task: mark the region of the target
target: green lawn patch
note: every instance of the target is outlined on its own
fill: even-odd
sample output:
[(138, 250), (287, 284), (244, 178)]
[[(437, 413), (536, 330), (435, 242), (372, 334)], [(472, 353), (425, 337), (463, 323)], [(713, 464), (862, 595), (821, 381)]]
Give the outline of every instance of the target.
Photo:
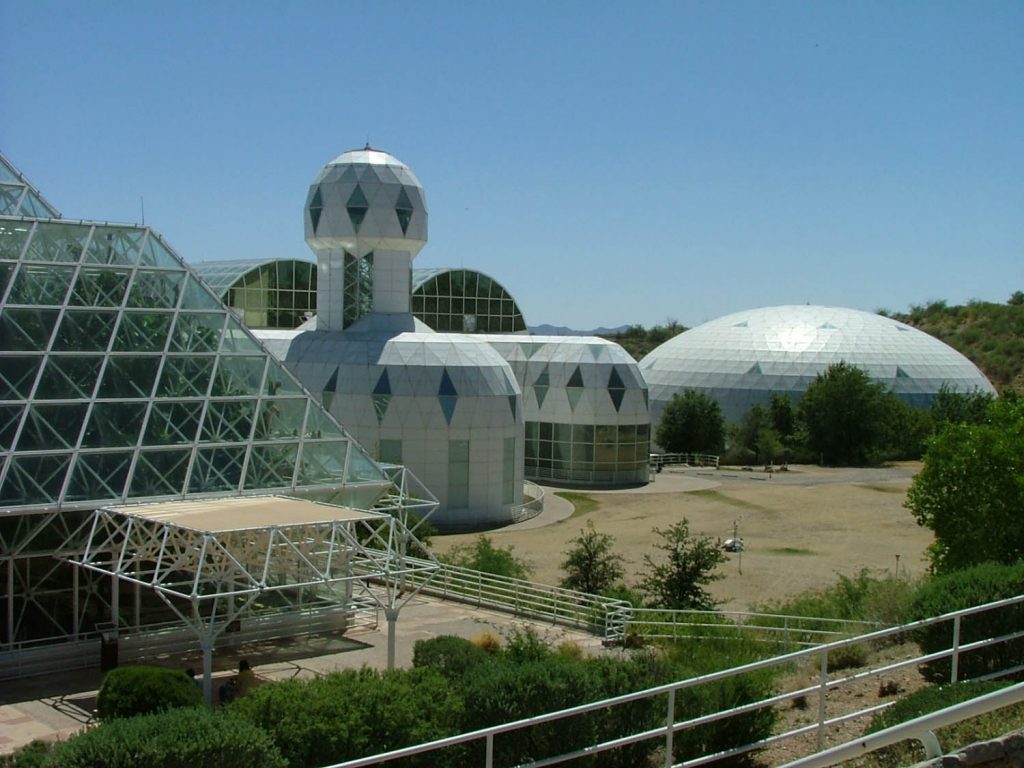
[(588, 495), (580, 493), (568, 491), (556, 491), (555, 495), (568, 501), (574, 506), (573, 514), (567, 519), (571, 519), (582, 516), (594, 511), (599, 507), (599, 503)]

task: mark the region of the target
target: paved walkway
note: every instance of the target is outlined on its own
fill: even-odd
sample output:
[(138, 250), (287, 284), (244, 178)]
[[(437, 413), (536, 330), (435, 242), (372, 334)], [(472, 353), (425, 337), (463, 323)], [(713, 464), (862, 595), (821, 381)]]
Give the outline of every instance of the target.
[[(0, 690), (0, 754), (9, 753), (35, 739), (52, 740), (66, 738), (91, 724), (97, 690), (104, 674), (96, 669), (65, 672), (59, 675), (4, 681)], [(231, 651), (217, 653), (214, 673), (221, 678), (229, 677), (241, 658), (247, 658), (260, 680), (307, 678), (341, 669), (368, 666), (384, 670), (387, 660), (387, 632), (382, 613), (380, 626), (373, 630), (358, 630), (344, 636), (333, 634), (296, 638), (278, 642), (249, 644)], [(399, 667), (411, 666), (415, 641), (447, 634), (473, 639), (487, 633), (501, 637), (528, 623), (508, 615), (463, 605), (415, 596), (402, 610), (398, 620), (396, 662)], [(603, 652), (600, 638), (586, 633), (535, 622), (528, 622), (550, 644), (572, 639), (588, 653)], [(200, 656), (196, 655), (161, 658), (152, 663), (181, 669), (201, 668)]]

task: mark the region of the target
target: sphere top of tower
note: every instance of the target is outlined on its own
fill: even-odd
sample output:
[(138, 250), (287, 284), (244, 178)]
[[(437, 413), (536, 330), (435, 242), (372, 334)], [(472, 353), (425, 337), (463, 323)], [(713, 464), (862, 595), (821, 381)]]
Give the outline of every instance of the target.
[(408, 166), (394, 156), (384, 151), (372, 148), (368, 143), (363, 148), (348, 150), (339, 155), (328, 163), (324, 171), (333, 166), (361, 164), (379, 166), (388, 166), (397, 174), (405, 177), (404, 182), (422, 188), (422, 184)]
[(404, 252), (412, 259), (427, 241), (427, 209), (422, 185), (409, 167), (390, 154), (368, 146), (344, 152), (326, 165), (309, 188), (305, 208), (305, 235), (307, 243), (318, 253), (344, 251), (358, 259), (378, 251)]

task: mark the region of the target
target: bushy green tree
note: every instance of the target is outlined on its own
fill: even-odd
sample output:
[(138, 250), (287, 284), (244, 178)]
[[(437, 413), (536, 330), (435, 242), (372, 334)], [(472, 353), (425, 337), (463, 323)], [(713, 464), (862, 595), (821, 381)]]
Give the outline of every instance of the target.
[(650, 606), (671, 609), (687, 609), (712, 610), (717, 603), (703, 587), (723, 577), (716, 570), (727, 558), (718, 541), (703, 535), (691, 535), (688, 520), (684, 518), (666, 529), (655, 528), (654, 532), (661, 540), (654, 546), (667, 554), (664, 561), (656, 560), (649, 555), (644, 556), (646, 571), (642, 574), (640, 588), (648, 596)]
[(807, 448), (826, 465), (861, 465), (876, 461), (885, 444), (886, 390), (882, 385), (872, 381), (864, 370), (840, 361), (830, 366), (811, 383), (798, 404), (797, 415), (805, 434)]
[(55, 746), (44, 764), (53, 768), (219, 768), (230, 766), (241, 768), (284, 768), (288, 765), (267, 733), (244, 719), (199, 707), (176, 709), (160, 713), (114, 720), (82, 732)]
[(665, 407), (655, 433), (655, 441), (665, 451), (671, 453), (705, 453), (720, 454), (724, 451), (725, 433), (725, 423), (720, 406), (714, 399), (702, 393), (692, 390), (688, 390), (681, 394), (675, 394)]
[(924, 467), (911, 484), (906, 503), (919, 524), (931, 529), (936, 536), (930, 550), (933, 571), (945, 573), (986, 561), (1013, 564), (1024, 556), (1024, 526), (1020, 526), (1020, 515), (1024, 505), (1024, 401), (1005, 397), (990, 404), (987, 424), (949, 424), (931, 440), (924, 458)]
[(513, 546), (497, 547), (488, 535), (481, 534), (469, 544), (462, 544), (454, 546), (439, 559), (452, 565), (510, 578), (527, 579), (532, 569), (527, 561), (515, 555)]
[(192, 679), (181, 670), (150, 666), (122, 666), (107, 672), (97, 697), (97, 713), (100, 719), (106, 721), (167, 710), (179, 707), (199, 706), (204, 704), (203, 695)]
[(933, 432), (933, 420), (928, 410), (913, 407), (890, 393), (884, 399), (884, 430), (883, 445), (878, 451), (884, 459), (903, 460), (919, 459), (925, 450), (927, 440)]
[(624, 576), (623, 557), (614, 552), (614, 539), (610, 534), (597, 532), (592, 521), (588, 521), (586, 529), (581, 530), (578, 537), (570, 540), (571, 548), (563, 553), (566, 558), (560, 565), (566, 576), (559, 582), (562, 587), (591, 594), (601, 594), (613, 587)]
[(978, 391), (963, 394), (944, 382), (931, 404), (930, 411), (936, 431), (948, 424), (960, 423), (971, 424), (981, 424), (986, 420), (988, 409), (993, 399), (991, 394)]

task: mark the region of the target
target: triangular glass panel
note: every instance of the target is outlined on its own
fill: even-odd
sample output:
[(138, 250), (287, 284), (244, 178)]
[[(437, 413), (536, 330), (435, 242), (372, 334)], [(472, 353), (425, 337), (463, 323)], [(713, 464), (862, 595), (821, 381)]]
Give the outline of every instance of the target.
[(406, 234), (414, 209), (404, 187), (402, 187), (399, 192), (395, 208), (396, 213), (403, 235)]
[(0, 185), (0, 215), (16, 215), (20, 207), (20, 202), (24, 191), (24, 187), (18, 186)]
[(123, 315), (115, 337), (113, 347), (114, 351), (133, 352), (163, 352), (173, 320), (173, 314), (169, 312), (126, 311)]
[(14, 260), (19, 258), (31, 231), (31, 225), (23, 222), (6, 222), (0, 222), (0, 258)]
[(835, 330), (838, 328), (830, 322), (825, 322), (817, 328), (827, 330)]
[(458, 394), (447, 370), (448, 369), (444, 367), (438, 391), (438, 396), (457, 396)]
[(517, 395), (508, 395), (508, 398), (513, 419), (517, 417)]
[(86, 415), (87, 405), (83, 403), (63, 405), (33, 404), (24, 423), (17, 447), (20, 450), (49, 450), (75, 447)]
[(159, 450), (144, 451), (140, 453), (130, 483), (130, 495), (137, 498), (158, 497), (171, 495), (176, 496), (180, 495), (185, 491), (184, 484), (189, 461), (192, 451), (187, 449)]
[(140, 269), (136, 271), (128, 297), (127, 306), (132, 307), (152, 309), (174, 309), (177, 305), (181, 288), (185, 278), (185, 272), (152, 271)]
[(81, 267), (69, 299), (70, 304), (80, 306), (119, 307), (126, 293), (131, 274), (129, 270), (101, 267)]
[(263, 349), (236, 317), (231, 314), (228, 319), (222, 344), (222, 351), (247, 354), (266, 355)]
[(333, 420), (330, 419), (324, 411), (311, 405), (308, 411), (306, 422), (304, 437), (315, 439), (345, 437), (344, 433)]
[(375, 395), (391, 395), (392, 392), (387, 369), (385, 368), (382, 372), (372, 392)]
[(117, 312), (80, 309), (65, 310), (63, 319), (54, 336), (52, 350), (59, 351), (79, 352), (84, 351), (105, 351), (110, 341), (117, 318)]
[(361, 225), (369, 207), (367, 200), (360, 186), (357, 183), (346, 204), (346, 209), (355, 232), (358, 233)]
[(618, 413), (625, 393), (625, 386), (620, 375), (617, 370), (617, 368), (613, 366), (609, 376), (608, 391), (614, 406)]
[(248, 441), (252, 429), (255, 409), (255, 402), (248, 400), (232, 400), (230, 401), (211, 401), (208, 406), (203, 427), (200, 438), (201, 442), (230, 443), (244, 441)]
[(897, 365), (896, 372), (896, 378), (911, 378), (903, 368)]
[(253, 439), (259, 441), (273, 440), (278, 441), (298, 438), (298, 427), (302, 422), (306, 407), (306, 399), (298, 397), (275, 397), (261, 400), (258, 407)]
[(139, 427), (143, 420), (146, 409), (146, 403), (122, 401), (118, 402), (98, 402), (94, 404), (81, 443), (81, 448), (105, 448), (134, 447), (138, 439)]
[(598, 360), (602, 352), (606, 348), (602, 345), (596, 344), (592, 344), (588, 345), (588, 348), (591, 353), (594, 360)]
[(733, 324), (732, 328), (733, 327), (740, 327), (744, 328), (749, 327), (748, 322), (746, 320)]
[(310, 217), (313, 233), (315, 234), (317, 229), (323, 208), (320, 185), (318, 185), (314, 193), (309, 206)]
[(336, 392), (338, 375), (340, 369), (339, 365), (332, 373), (322, 390), (322, 394), (331, 393)]
[(569, 388), (578, 388), (582, 389), (584, 385), (581, 369), (578, 365), (571, 375), (566, 386)]
[(338, 181), (347, 182), (352, 182), (357, 181), (357, 175), (354, 165), (348, 165), (340, 176)]
[(245, 486), (246, 490), (269, 489), (278, 489), (291, 486), (296, 463), (298, 444), (277, 444), (270, 446), (254, 446), (251, 450), (246, 475)]
[(260, 391), (263, 381), (264, 370), (267, 363), (267, 358), (262, 356), (232, 356), (222, 355), (219, 359), (211, 395), (216, 397), (254, 395)]
[(151, 394), (159, 363), (159, 356), (112, 356), (108, 358), (105, 370), (97, 394), (99, 398), (147, 398)]
[(173, 255), (168, 248), (152, 230), (148, 230), (147, 236), (143, 245), (140, 257), (140, 264), (150, 266), (167, 269), (181, 269), (182, 265), (178, 258)]
[(219, 349), (227, 313), (187, 313), (179, 312), (170, 344), (170, 351), (175, 352), (202, 353), (216, 353)]
[(746, 373), (749, 375), (751, 374), (758, 375), (762, 375), (762, 370), (759, 364), (760, 363), (756, 363), (748, 369)]
[(162, 398), (193, 397), (202, 397), (206, 395), (215, 365), (216, 358), (211, 355), (197, 356), (167, 356), (164, 360), (160, 381), (156, 391), (156, 396)]
[(549, 378), (549, 365), (546, 363), (542, 371), (538, 376), (535, 382), (535, 386), (539, 385), (547, 387), (550, 383)]
[(380, 469), (358, 445), (350, 443), (347, 445), (348, 451), (348, 457), (345, 478), (346, 482), (364, 482), (377, 480), (381, 478), (382, 474)]
[(223, 447), (204, 449), (197, 451), (189, 482), (189, 492), (196, 493), (223, 491), (234, 491), (239, 488), (242, 477), (242, 470), (246, 449), (241, 447)]
[(539, 350), (542, 345), (535, 343), (525, 342), (521, 342), (519, 346), (522, 351), (526, 356), (528, 360)]
[(181, 303), (181, 309), (202, 310), (223, 310), (224, 307), (220, 299), (194, 277), (189, 275), (185, 283), (184, 292)]
[(133, 266), (138, 263), (140, 247), (144, 236), (145, 230), (106, 226), (97, 226), (84, 254), (84, 262), (116, 265)]
[(0, 405), (0, 451), (6, 451), (12, 449), (14, 442), (14, 437), (20, 423), (25, 406), (19, 404), (17, 405)]
[(542, 407), (549, 389), (549, 387), (545, 385), (536, 385), (533, 387), (535, 395), (537, 401), (538, 407)]
[(8, 474), (0, 492), (0, 503), (6, 506), (45, 503), (54, 504), (58, 502), (71, 459), (71, 454), (27, 456), (14, 456), (11, 460)]
[(36, 306), (58, 306), (64, 303), (74, 272), (74, 267), (64, 266), (24, 262), (16, 274), (7, 299), (8, 304), (16, 304)]
[(381, 394), (374, 394), (372, 397), (373, 406), (377, 418), (378, 424), (382, 424), (388, 408), (391, 399), (391, 395)]
[(439, 396), (438, 399), (447, 424), (450, 426), (458, 400), (457, 396)]

